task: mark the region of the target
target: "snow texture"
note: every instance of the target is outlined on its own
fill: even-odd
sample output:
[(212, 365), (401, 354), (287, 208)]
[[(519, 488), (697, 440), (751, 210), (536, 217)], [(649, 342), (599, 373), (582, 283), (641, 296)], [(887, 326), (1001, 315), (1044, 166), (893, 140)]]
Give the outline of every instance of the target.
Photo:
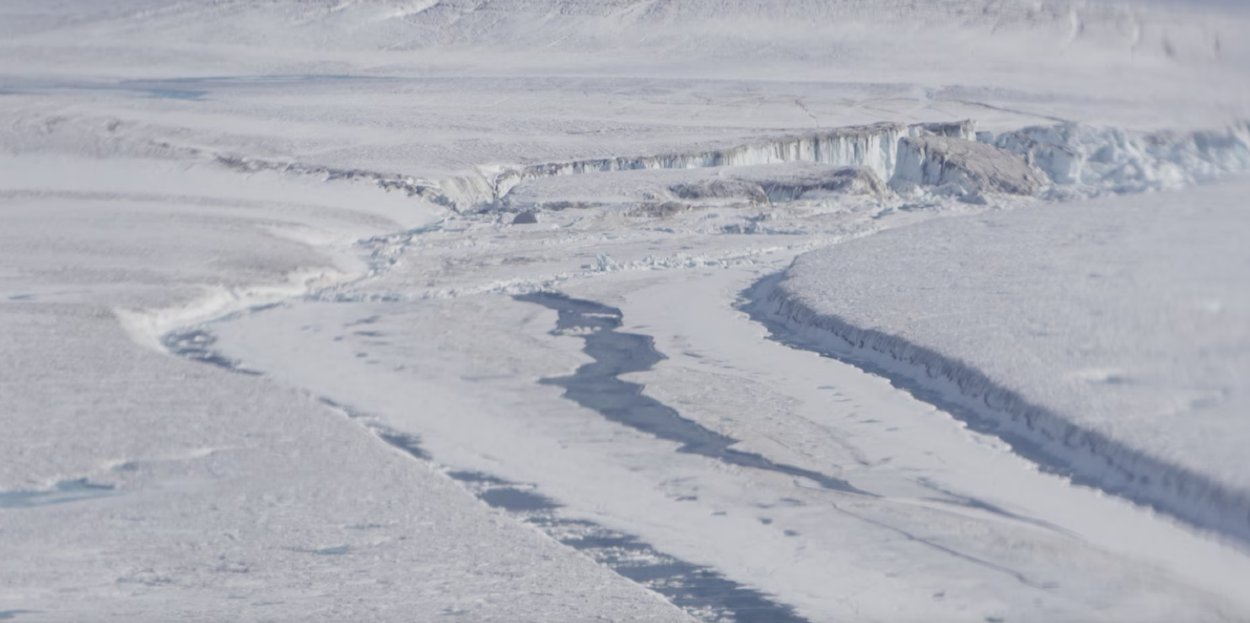
[[(750, 284), (783, 269), (801, 253), (861, 238), (916, 236), (902, 251), (845, 258), (865, 282), (889, 284), (893, 258), (963, 240), (960, 225), (906, 225), (1012, 209), (1020, 214), (960, 221), (1013, 227), (1011, 217), (1072, 239), (1117, 229), (1092, 214), (1105, 207), (1123, 214), (1116, 224), (1159, 228), (1153, 248), (1174, 253), (1172, 280), (1153, 282), (1137, 266), (1155, 266), (1138, 245), (1101, 262), (1143, 285), (1118, 291), (1136, 322), (1119, 327), (1198, 366), (1228, 348), (1228, 319), (1242, 318), (1236, 293), (1178, 292), (1233, 281), (1244, 267), (1198, 262), (1244, 236), (1229, 210), (1207, 221), (1224, 224), (1220, 245), (1196, 243), (1204, 234), (1159, 205), (1186, 205), (1186, 194), (1133, 197), (1156, 210), (1127, 211), (1120, 203), (1068, 206), (1065, 201), (1098, 195), (1169, 189), (1246, 170), (1246, 120), (1250, 119), (1250, 12), (1206, 2), (1203, 6), (1066, 0), (8, 0), (0, 3), (0, 619), (166, 621), (189, 620), (1247, 620), (1250, 555), (1200, 531), (1035, 468), (1038, 457), (971, 429), (880, 377), (767, 339), (766, 331), (733, 303)], [(1082, 420), (1066, 404), (1033, 402), (1146, 474), (1155, 465), (1171, 482), (1113, 468), (1085, 469), (1100, 485), (1170, 508), (1191, 499), (1194, 522), (1221, 523), (1245, 491), (1229, 442), (1245, 432), (1225, 416), (1241, 365), (1181, 373), (1124, 346), (1106, 361), (1084, 361), (1057, 401), (1121, 392), (1129, 415)], [(574, 379), (614, 359), (601, 349), (626, 342), (637, 356), (601, 379), (613, 390), (600, 401), (540, 379)], [(565, 332), (556, 312), (516, 297), (553, 290), (600, 312)], [(718, 452), (682, 452), (683, 442), (612, 409), (641, 408), (671, 430), (698, 431)], [(1120, 333), (1093, 329), (1091, 343), (1038, 338), (1037, 353), (1083, 352)], [(1181, 312), (1147, 315), (1149, 288), (1163, 288), (1159, 300), (1197, 301), (1201, 322)], [(940, 289), (995, 263), (979, 258), (971, 267), (932, 263)], [(911, 295), (856, 310), (885, 319), (917, 309)], [(967, 343), (1001, 344), (992, 325), (962, 326)], [(1181, 321), (1201, 356), (1161, 341)], [(1102, 303), (1094, 288), (1075, 288), (1075, 303)], [(615, 319), (611, 334), (588, 337), (596, 322)], [(1148, 408), (1168, 403), (1185, 427)], [(1033, 380), (1026, 368), (993, 383)], [(1193, 197), (1231, 201), (1215, 189)]]
[(1204, 527), (1244, 541), (1250, 539), (1250, 476), (1242, 469), (1250, 394), (1250, 291), (1246, 287), (1248, 225), (1241, 202), (1250, 185), (1241, 180), (1194, 190), (1043, 207), (989, 216), (947, 220), (892, 231), (800, 257), (768, 296), (776, 316), (790, 325), (821, 333), (920, 387), (945, 390), (1002, 434), (1036, 451), (1080, 480), (1122, 494)]

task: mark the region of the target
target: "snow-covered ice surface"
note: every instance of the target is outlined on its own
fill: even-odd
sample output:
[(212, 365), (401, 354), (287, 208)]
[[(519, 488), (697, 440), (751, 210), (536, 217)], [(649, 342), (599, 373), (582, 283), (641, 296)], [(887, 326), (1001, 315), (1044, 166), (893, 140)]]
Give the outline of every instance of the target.
[[(101, 163), (5, 159), (0, 251), (2, 307), (0, 390), (5, 432), (0, 437), (0, 550), (0, 606), (17, 620), (430, 619), (457, 614), (479, 620), (581, 619), (602, 613), (614, 618), (684, 620), (680, 612), (573, 552), (483, 510), (469, 494), (306, 394), (252, 377), (169, 357), (133, 337), (228, 308), (302, 291), (304, 283), (279, 288), (287, 272), (307, 271), (321, 278), (341, 272), (333, 258), (317, 253), (304, 240), (351, 238), (400, 226), (385, 217), (386, 199), (275, 179), (244, 180), (222, 171), (188, 171), (154, 162), (137, 169)], [(187, 309), (183, 318), (142, 315), (149, 322), (123, 321), (135, 309)], [(91, 192), (70, 190), (92, 171), (102, 176)], [(335, 207), (357, 201), (370, 202), (381, 215)], [(251, 282), (276, 284), (269, 288), (247, 288)]]
[[(1161, 330), (1130, 347), (1167, 352), (1148, 361), (1119, 342), (1038, 342), (1087, 354), (1055, 400), (1141, 405), (1167, 394), (1172, 408), (1112, 417), (1115, 404), (1075, 415), (1133, 451), (1231, 488), (1246, 484), (1225, 461), (1240, 430), (1230, 417), (1245, 365), (1232, 341), (1209, 342), (1198, 361), (1224, 369), (1168, 375), (1169, 367), (1240, 317), (1239, 295), (1202, 290), (1244, 275), (1244, 256), (1188, 281), (1185, 268), (1233, 254), (1243, 220), (1229, 202), (1244, 182), (1194, 189), (1250, 169), (1250, 14), (1236, 3), (835, 0), (225, 0), (11, 1), (0, 3), (0, 582), (0, 618), (19, 620), (797, 620), (1246, 620), (1250, 556), (1202, 512), (1157, 514), (1133, 501), (1157, 501), (1086, 470), (1078, 484), (1046, 468), (1073, 457), (1021, 452), (928, 393), (777, 340), (750, 303), (804, 252), (851, 253), (865, 267), (847, 284), (890, 284), (889, 266), (999, 221), (1021, 241), (1050, 232), (1138, 244), (1098, 256), (1111, 279), (1145, 278), (1147, 242), (1178, 255), (1162, 274), (1178, 287), (1153, 297), (1180, 306), (1149, 315), (1120, 298), (1114, 308), (1147, 324), (1118, 326), (1128, 338), (1173, 319), (1208, 319), (1182, 349), (1165, 348)], [(856, 310), (877, 319), (915, 313), (918, 296)], [(948, 335), (981, 349), (997, 329), (978, 322)], [(1114, 293), (1079, 289), (1068, 299), (1073, 314)], [(825, 272), (806, 295), (821, 300), (845, 284)], [(1012, 368), (1013, 391), (1030, 388), (1043, 372)], [(1149, 433), (1169, 417), (1186, 421), (1172, 439)], [(991, 269), (928, 267), (961, 280)], [(1201, 213), (1171, 227), (1171, 206)], [(1219, 436), (1199, 458), (1188, 448)], [(905, 238), (913, 255), (890, 253)]]
[(1083, 481), (1151, 503), (1165, 511), (1242, 540), (1250, 539), (1250, 474), (1244, 467), (1244, 448), (1248, 441), (1250, 349), (1250, 226), (1244, 203), (1250, 184), (1240, 181), (1203, 186), (1186, 192), (1123, 197), (929, 223), (897, 230), (801, 256), (767, 295), (776, 308), (768, 311), (811, 333), (827, 332), (830, 343), (866, 356), (923, 387), (951, 391), (988, 424), (1061, 465)]

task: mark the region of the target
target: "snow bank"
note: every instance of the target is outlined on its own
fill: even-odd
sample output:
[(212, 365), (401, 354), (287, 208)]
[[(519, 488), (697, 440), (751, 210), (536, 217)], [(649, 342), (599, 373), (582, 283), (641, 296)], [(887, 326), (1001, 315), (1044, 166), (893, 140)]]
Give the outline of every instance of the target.
[(863, 361), (924, 392), (937, 392), (970, 422), (988, 427), (1022, 451), (1083, 481), (1153, 506), (1192, 523), (1244, 541), (1250, 539), (1250, 474), (1244, 468), (1244, 448), (1250, 441), (1250, 382), (1250, 293), (1244, 286), (1250, 224), (1241, 205), (1250, 183), (1242, 180), (1187, 192), (1106, 199), (1088, 204), (1052, 205), (974, 218), (933, 221), (836, 246), (800, 257), (776, 284), (756, 298), (762, 312), (824, 350)]

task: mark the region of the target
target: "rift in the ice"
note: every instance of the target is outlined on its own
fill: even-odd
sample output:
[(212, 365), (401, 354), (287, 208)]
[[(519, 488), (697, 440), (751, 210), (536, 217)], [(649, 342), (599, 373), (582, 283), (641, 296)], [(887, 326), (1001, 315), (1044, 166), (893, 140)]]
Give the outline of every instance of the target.
[[(486, 473), (471, 471), (449, 471), (448, 476), (462, 484), (489, 506), (506, 511), (533, 525), (563, 544), (583, 552), (614, 571), (659, 593), (676, 605), (710, 621), (736, 621), (740, 623), (806, 623), (788, 606), (774, 602), (763, 594), (726, 579), (713, 570), (686, 562), (658, 551), (632, 535), (610, 530), (588, 521), (565, 519), (556, 514), (559, 504), (547, 497), (523, 486)], [(382, 426), (367, 414), (326, 397), (320, 397), (322, 403), (363, 424), (381, 439), (417, 460), (430, 461), (431, 457), (420, 445), (419, 437)], [(336, 547), (313, 551), (324, 556), (345, 553)]]
[[(395, 448), (404, 452), (416, 459), (425, 461), (432, 460), (430, 456), (421, 446), (421, 438), (417, 435), (403, 432), (383, 425), (373, 416), (353, 407), (338, 402), (328, 397), (322, 396), (317, 399), (324, 405), (340, 412), (346, 417), (359, 423), (383, 441)], [(358, 324), (367, 324), (366, 321)]]
[(773, 601), (768, 596), (727, 579), (713, 570), (678, 559), (661, 552), (632, 535), (609, 529), (589, 521), (562, 518), (557, 515), (558, 503), (523, 487), (491, 475), (472, 471), (452, 471), (448, 475), (460, 482), (487, 504), (518, 516), (567, 546), (582, 552), (621, 575), (659, 593), (674, 604), (707, 621), (747, 623), (805, 623), (790, 607)]
[(420, 440), (419, 436), (403, 433), (380, 425), (374, 424), (368, 426), (379, 438), (396, 448), (405, 452), (417, 459), (429, 461), (430, 457), (420, 445)]
[(563, 387), (567, 398), (614, 421), (666, 440), (680, 443), (679, 451), (703, 456), (741, 467), (770, 471), (808, 480), (825, 488), (847, 492), (864, 493), (843, 480), (813, 471), (775, 462), (758, 454), (733, 449), (738, 440), (716, 432), (682, 416), (675, 409), (643, 394), (643, 385), (621, 380), (620, 375), (648, 370), (665, 357), (654, 348), (654, 340), (650, 336), (616, 331), (622, 325), (622, 311), (591, 301), (575, 299), (556, 293), (534, 293), (516, 296), (517, 300), (541, 305), (559, 313), (555, 335), (577, 329), (585, 343), (584, 352), (594, 360), (578, 368), (572, 376), (543, 379), (542, 383)]
[(216, 344), (216, 337), (204, 329), (192, 329), (183, 331), (172, 332), (163, 336), (161, 340), (163, 346), (171, 353), (191, 360), (216, 366), (230, 371), (253, 376), (260, 376), (260, 372), (243, 367), (239, 361), (226, 357), (212, 347)]
[(0, 508), (28, 508), (66, 503), (101, 497), (114, 494), (114, 487), (108, 485), (93, 483), (85, 479), (59, 481), (52, 489), (45, 490), (0, 492)]

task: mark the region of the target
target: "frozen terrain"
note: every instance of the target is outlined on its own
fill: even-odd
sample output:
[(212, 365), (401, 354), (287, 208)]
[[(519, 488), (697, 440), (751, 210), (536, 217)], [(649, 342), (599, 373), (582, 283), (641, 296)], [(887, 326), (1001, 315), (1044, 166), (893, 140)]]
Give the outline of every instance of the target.
[[(1246, 476), (1235, 455), (1245, 435), (1247, 220), (1238, 207), (1250, 161), (1250, 14), (1237, 3), (836, 0), (221, 0), (9, 0), (0, 10), (0, 620), (861, 621), (1247, 620)], [(977, 403), (907, 366), (929, 362), (956, 373)], [(882, 352), (842, 347), (854, 331), (871, 331)]]
[[(456, 613), (479, 620), (578, 619), (593, 615), (683, 620), (679, 612), (557, 544), (478, 510), (476, 502), (453, 484), (300, 391), (162, 354), (133, 339), (199, 317), (218, 315), (240, 300), (277, 300), (344, 275), (332, 257), (315, 253), (304, 240), (351, 238), (398, 227), (385, 208), (401, 208), (410, 222), (427, 216), (391, 201), (273, 179), (245, 181), (222, 171), (189, 172), (155, 162), (139, 166), (6, 159), (0, 178), (6, 187), (0, 239), (3, 345), (0, 391), (5, 434), (0, 436), (0, 548), (0, 608), (17, 620), (430, 619)], [(187, 310), (141, 323), (121, 310), (180, 308)], [(335, 207), (361, 201), (375, 205), (373, 213)], [(280, 286), (292, 271), (308, 271), (302, 280)], [(73, 182), (55, 179), (72, 172)]]
[(983, 424), (1051, 459), (1080, 479), (1145, 502), (1204, 527), (1244, 540), (1250, 539), (1250, 474), (1243, 468), (1250, 361), (1250, 290), (1246, 290), (1250, 253), (1244, 243), (1250, 232), (1242, 201), (1250, 187), (1244, 181), (1204, 186), (1187, 192), (1124, 197), (928, 223), (892, 231), (801, 256), (767, 295), (776, 308), (767, 310), (811, 338), (868, 359), (924, 389), (946, 391)]

